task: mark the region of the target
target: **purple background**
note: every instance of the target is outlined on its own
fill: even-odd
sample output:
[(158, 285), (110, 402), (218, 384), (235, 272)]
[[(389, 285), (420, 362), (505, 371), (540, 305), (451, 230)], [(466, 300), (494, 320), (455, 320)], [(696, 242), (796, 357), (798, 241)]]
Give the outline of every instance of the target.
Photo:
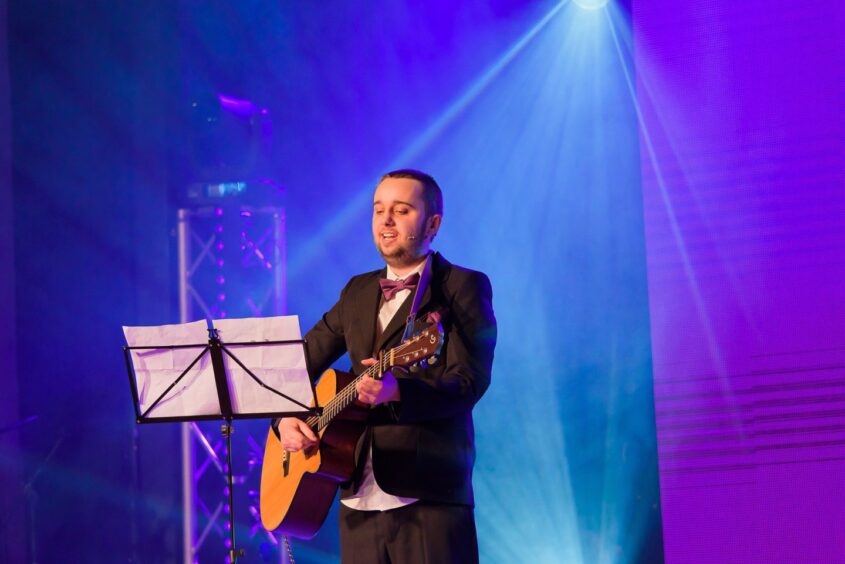
[(845, 137), (845, 59), (842, 40), (843, 4), (755, 1), (733, 3), (648, 1), (633, 4), (638, 101), (642, 113), (641, 148), (660, 475), (667, 562), (845, 562)]

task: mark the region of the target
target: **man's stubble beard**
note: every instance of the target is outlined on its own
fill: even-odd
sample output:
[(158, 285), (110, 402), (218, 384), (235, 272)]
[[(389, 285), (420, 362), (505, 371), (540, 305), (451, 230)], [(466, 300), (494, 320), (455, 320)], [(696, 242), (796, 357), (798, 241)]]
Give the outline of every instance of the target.
[(421, 254), (420, 250), (422, 246), (414, 241), (407, 241), (405, 245), (400, 245), (391, 252), (384, 252), (380, 244), (376, 245), (379, 252), (386, 264), (392, 267), (401, 267), (410, 265), (420, 258)]

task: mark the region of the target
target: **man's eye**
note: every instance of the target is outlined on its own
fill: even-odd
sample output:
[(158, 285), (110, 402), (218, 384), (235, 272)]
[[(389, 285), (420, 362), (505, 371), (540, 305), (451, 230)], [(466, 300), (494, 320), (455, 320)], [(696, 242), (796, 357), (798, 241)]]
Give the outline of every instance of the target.
[(408, 213), (408, 210), (404, 208), (398, 208), (394, 211), (398, 214), (399, 214), (403, 215)]

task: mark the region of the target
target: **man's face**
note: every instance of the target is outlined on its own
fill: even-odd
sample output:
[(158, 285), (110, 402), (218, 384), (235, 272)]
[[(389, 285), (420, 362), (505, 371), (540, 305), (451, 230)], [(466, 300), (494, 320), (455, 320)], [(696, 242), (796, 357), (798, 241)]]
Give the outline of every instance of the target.
[(431, 239), (439, 226), (440, 216), (433, 216), (427, 219), (423, 197), (423, 186), (419, 181), (409, 178), (386, 178), (375, 189), (372, 226), (375, 244), (386, 263), (392, 267), (403, 267), (415, 265), (418, 259), (427, 253)]

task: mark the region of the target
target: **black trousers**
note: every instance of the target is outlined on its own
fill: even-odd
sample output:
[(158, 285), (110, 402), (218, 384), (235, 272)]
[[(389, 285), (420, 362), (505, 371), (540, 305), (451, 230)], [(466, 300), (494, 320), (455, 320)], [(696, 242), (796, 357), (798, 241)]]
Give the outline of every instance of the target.
[(461, 505), (436, 504), (418, 501), (409, 505), (386, 511), (362, 511), (351, 509), (341, 503), (339, 517), (341, 560), (343, 564), (473, 564), (478, 563), (478, 550), (473, 508)]

